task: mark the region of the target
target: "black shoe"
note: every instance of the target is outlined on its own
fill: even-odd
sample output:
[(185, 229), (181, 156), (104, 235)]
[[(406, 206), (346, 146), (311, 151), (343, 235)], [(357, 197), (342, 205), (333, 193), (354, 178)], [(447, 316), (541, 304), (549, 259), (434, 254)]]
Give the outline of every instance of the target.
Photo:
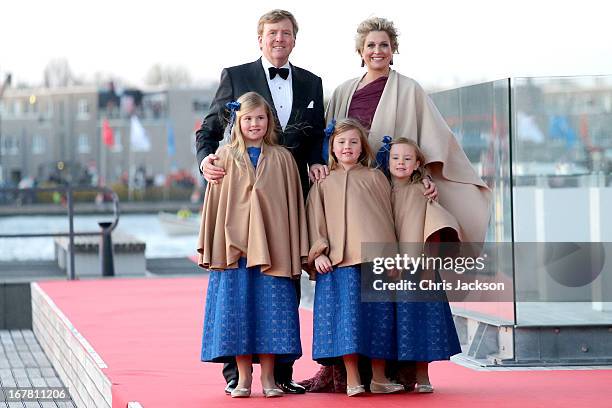
[(278, 387), (285, 393), (290, 394), (304, 394), (307, 390), (302, 386), (298, 384), (291, 380), (288, 381), (283, 383), (277, 383)]
[(224, 390), (226, 394), (230, 395), (232, 392), (236, 387), (238, 383), (238, 380), (236, 379), (231, 379), (227, 384)]

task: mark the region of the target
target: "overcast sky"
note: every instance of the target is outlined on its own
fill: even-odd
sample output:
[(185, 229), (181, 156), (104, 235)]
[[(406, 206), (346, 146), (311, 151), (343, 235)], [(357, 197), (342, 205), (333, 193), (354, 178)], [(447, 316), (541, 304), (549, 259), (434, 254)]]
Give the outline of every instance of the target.
[(257, 43), (256, 24), (260, 15), (273, 8), (286, 8), (294, 13), (300, 26), (291, 62), (323, 77), (326, 94), (343, 81), (361, 74), (360, 59), (354, 51), (354, 36), (358, 23), (369, 16), (382, 16), (394, 21), (400, 32), (400, 54), (394, 58), (394, 68), (428, 87), (441, 88), (514, 76), (534, 76), (612, 74), (612, 33), (609, 22), (612, 8), (604, 1), (587, 0), (575, 1), (521, 0), (499, 1), (360, 1), (345, 2), (329, 0), (272, 1), (212, 0), (187, 1), (181, 0), (150, 2), (122, 0), (89, 1), (61, 0), (46, 1), (6, 0), (0, 8), (0, 76), (12, 71), (15, 80), (36, 84), (41, 83), (44, 66), (53, 58), (67, 57), (74, 74), (91, 79), (95, 72), (113, 73), (136, 85), (142, 85), (148, 69), (155, 63), (186, 67), (194, 80), (217, 80), (222, 68), (254, 60), (260, 55)]

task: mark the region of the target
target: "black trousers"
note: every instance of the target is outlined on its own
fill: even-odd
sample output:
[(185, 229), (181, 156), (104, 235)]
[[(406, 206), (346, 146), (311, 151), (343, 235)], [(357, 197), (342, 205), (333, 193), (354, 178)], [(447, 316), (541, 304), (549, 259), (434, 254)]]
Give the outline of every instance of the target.
[[(293, 362), (289, 363), (275, 363), (274, 373), (275, 381), (278, 383), (285, 383), (292, 380), (293, 368)], [(238, 369), (235, 359), (232, 362), (224, 364), (223, 371), (223, 376), (228, 384), (231, 380), (238, 380)], [(294, 282), (295, 291), (298, 305), (299, 305), (301, 296), (301, 280), (297, 278)]]

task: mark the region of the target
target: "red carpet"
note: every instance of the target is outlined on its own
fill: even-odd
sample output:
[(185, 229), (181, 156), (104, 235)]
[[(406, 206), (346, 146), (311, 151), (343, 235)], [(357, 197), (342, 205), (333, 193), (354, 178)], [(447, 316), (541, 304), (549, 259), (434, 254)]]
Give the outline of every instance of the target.
[[(206, 279), (175, 278), (171, 279), (124, 279), (65, 282), (47, 282), (39, 284), (109, 366), (104, 371), (113, 383), (113, 407), (126, 408), (128, 401), (139, 401), (144, 408), (161, 407), (165, 408), (214, 407), (225, 405), (256, 407), (336, 406), (365, 407), (517, 407), (521, 408), (542, 407), (611, 407), (612, 370), (563, 371), (478, 372), (447, 362), (431, 364), (431, 378), (437, 392), (427, 395), (406, 394), (368, 396), (352, 399), (340, 394), (311, 394), (268, 400), (262, 398), (258, 379), (253, 383), (254, 396), (247, 400), (233, 400), (222, 393), (224, 384), (220, 364), (204, 364), (199, 361)], [(317, 371), (317, 365), (311, 360), (312, 312), (301, 311), (303, 356), (295, 365), (295, 379), (304, 379)], [(255, 379), (260, 371), (256, 365)]]

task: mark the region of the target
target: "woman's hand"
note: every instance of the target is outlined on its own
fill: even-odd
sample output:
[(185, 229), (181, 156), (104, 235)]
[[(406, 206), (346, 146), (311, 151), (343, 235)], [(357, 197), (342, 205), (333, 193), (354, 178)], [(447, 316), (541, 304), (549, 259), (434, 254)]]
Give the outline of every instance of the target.
[(324, 274), (329, 272), (332, 271), (332, 264), (330, 260), (326, 255), (322, 254), (316, 258), (314, 262), (316, 271), (321, 274)]
[(436, 184), (435, 184), (430, 178), (427, 177), (423, 178), (422, 182), (425, 188), (425, 190), (424, 194), (428, 199), (432, 200), (436, 200), (438, 196), (438, 192)]
[(390, 280), (394, 281), (398, 281), (399, 280), (401, 275), (400, 270), (396, 269), (398, 268), (394, 268), (386, 271), (387, 275), (387, 276)]

